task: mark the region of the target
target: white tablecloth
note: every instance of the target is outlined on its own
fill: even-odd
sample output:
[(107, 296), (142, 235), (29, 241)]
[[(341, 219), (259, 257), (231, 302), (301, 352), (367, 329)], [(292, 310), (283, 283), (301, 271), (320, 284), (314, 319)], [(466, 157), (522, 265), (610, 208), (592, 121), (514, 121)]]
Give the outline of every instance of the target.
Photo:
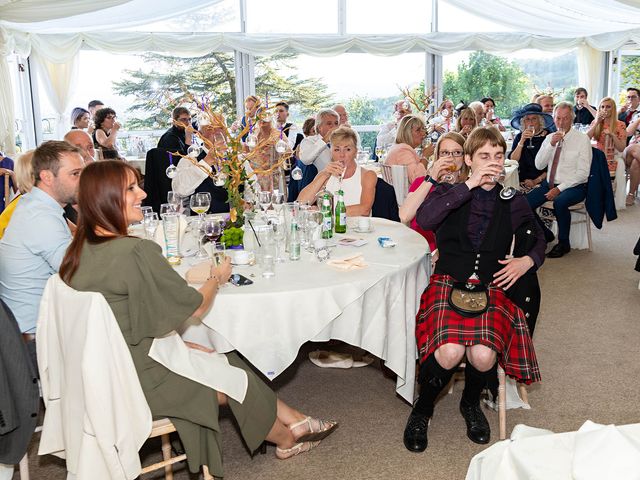
[[(416, 352), (415, 317), (418, 310), (420, 297), (427, 284), (430, 266), (426, 256), (428, 244), (422, 236), (400, 223), (373, 218), (374, 231), (364, 235), (348, 230), (347, 236), (365, 238), (369, 242), (361, 247), (332, 247), (331, 258), (340, 258), (357, 252), (362, 253), (369, 266), (361, 270), (339, 271), (315, 260), (311, 254), (303, 252), (301, 261), (277, 264), (275, 278), (263, 279), (258, 266), (234, 268), (234, 272), (249, 276), (253, 273), (253, 285), (241, 287), (225, 286), (221, 289), (212, 308), (200, 324), (188, 326), (182, 333), (185, 340), (213, 346), (219, 352), (238, 351), (269, 379), (274, 379), (294, 361), (301, 345), (308, 341), (323, 341), (337, 339), (364, 349), (385, 361), (385, 365), (398, 375), (396, 391), (409, 402), (413, 402)], [(382, 249), (377, 242), (378, 236), (389, 236), (398, 243), (397, 247)], [(177, 270), (184, 275), (189, 266), (184, 262)]]
[(640, 424), (619, 426), (611, 425), (600, 425), (587, 421), (577, 432), (555, 433), (549, 431), (521, 425), (515, 427), (509, 440), (505, 440), (497, 443), (478, 454), (472, 459), (465, 480), (528, 480), (532, 479), (577, 480), (640, 480)]

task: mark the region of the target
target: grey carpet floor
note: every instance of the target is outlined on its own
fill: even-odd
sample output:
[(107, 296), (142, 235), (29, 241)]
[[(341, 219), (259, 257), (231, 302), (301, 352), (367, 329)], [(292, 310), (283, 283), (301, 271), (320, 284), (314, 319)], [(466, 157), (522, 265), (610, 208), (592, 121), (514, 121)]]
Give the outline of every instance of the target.
[[(601, 423), (627, 424), (640, 422), (640, 352), (640, 292), (638, 288), (640, 274), (634, 271), (633, 247), (640, 234), (640, 204), (619, 214), (619, 219), (594, 232), (594, 252), (574, 250), (562, 259), (548, 259), (541, 270), (542, 305), (534, 340), (543, 380), (528, 389), (532, 410), (509, 410), (507, 414), (508, 433), (517, 424), (521, 423), (558, 432), (576, 430), (588, 419)], [(452, 394), (441, 397), (429, 430), (429, 448), (422, 454), (410, 454), (402, 445), (402, 434), (410, 406), (394, 393), (394, 383), (375, 366), (348, 370), (319, 369), (306, 360), (306, 354), (316, 346), (309, 343), (303, 348), (295, 363), (272, 384), (282, 399), (307, 413), (340, 421), (340, 428), (312, 452), (284, 461), (276, 460), (272, 446), (266, 455), (248, 456), (231, 418), (222, 419), (225, 480), (283, 479), (422, 479), (463, 479), (471, 458), (486, 447), (474, 444), (466, 438), (464, 422), (457, 409), (463, 385), (457, 385)], [(64, 462), (50, 456), (37, 457), (37, 439), (30, 447), (31, 479), (65, 479)], [(146, 464), (159, 460), (159, 445), (149, 441), (141, 453)], [(497, 441), (498, 415), (490, 411), (486, 413), (492, 428), (492, 443)], [(182, 463), (175, 467), (175, 479), (197, 479), (197, 475), (189, 475)], [(143, 478), (164, 478), (161, 473)]]

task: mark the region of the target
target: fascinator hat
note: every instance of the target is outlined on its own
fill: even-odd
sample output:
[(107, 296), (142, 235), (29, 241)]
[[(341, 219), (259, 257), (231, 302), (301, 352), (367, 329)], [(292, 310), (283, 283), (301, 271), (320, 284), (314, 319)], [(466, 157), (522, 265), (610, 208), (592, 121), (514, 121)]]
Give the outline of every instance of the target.
[(555, 124), (551, 115), (542, 111), (542, 107), (536, 103), (530, 103), (515, 111), (512, 116), (510, 124), (515, 130), (521, 130), (521, 122), (524, 117), (528, 115), (538, 115), (542, 117), (543, 128), (548, 131), (555, 131)]

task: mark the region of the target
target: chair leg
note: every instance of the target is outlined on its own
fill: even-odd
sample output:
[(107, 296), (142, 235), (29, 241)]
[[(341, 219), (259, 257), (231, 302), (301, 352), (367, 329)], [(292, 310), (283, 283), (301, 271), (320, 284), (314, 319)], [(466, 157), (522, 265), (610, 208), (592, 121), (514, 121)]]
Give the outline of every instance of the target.
[(19, 463), (20, 480), (29, 480), (30, 476), (29, 475), (29, 468), (28, 455), (26, 452), (25, 454)]
[(506, 384), (505, 372), (499, 365), (498, 370), (498, 378), (499, 382), (498, 391), (498, 399), (499, 421), (499, 439), (502, 440), (506, 439), (506, 389), (505, 382)]
[(528, 397), (528, 393), (525, 385), (521, 383), (518, 384), (518, 389), (519, 395), (521, 399), (524, 403), (529, 404)]
[(591, 221), (587, 212), (585, 210), (586, 225), (588, 244), (588, 249), (591, 253), (593, 251), (592, 246), (591, 224)]
[[(171, 459), (171, 447), (170, 438), (169, 434), (162, 434), (161, 437), (161, 445), (163, 460), (167, 461)], [(171, 464), (164, 466), (165, 474), (165, 480), (173, 480), (173, 476), (172, 465)]]

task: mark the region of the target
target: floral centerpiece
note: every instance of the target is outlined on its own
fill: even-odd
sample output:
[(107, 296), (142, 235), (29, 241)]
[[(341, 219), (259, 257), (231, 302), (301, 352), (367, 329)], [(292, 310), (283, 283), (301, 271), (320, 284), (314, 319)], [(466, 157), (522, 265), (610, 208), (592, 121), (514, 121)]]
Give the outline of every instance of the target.
[[(256, 198), (255, 191), (258, 187), (256, 178), (269, 175), (288, 167), (292, 153), (290, 148), (282, 149), (278, 144), (282, 139), (275, 135), (271, 135), (266, 138), (260, 138), (257, 133), (257, 123), (270, 121), (273, 113), (267, 104), (260, 107), (257, 112), (255, 122), (249, 121), (247, 125), (240, 130), (233, 132), (227, 125), (224, 117), (221, 113), (215, 112), (207, 98), (199, 99), (187, 92), (182, 100), (198, 107), (197, 119), (200, 127), (199, 132), (188, 125), (177, 123), (189, 134), (196, 135), (208, 151), (210, 169), (198, 163), (199, 148), (191, 148), (186, 156), (172, 151), (173, 155), (187, 159), (207, 174), (213, 181), (215, 185), (224, 187), (227, 192), (230, 209), (230, 219), (225, 226), (223, 236), (227, 243), (233, 245), (241, 245), (242, 230), (245, 220), (245, 210), (251, 206), (249, 200)], [(205, 135), (206, 129), (212, 129), (213, 141)], [(267, 150), (277, 152), (277, 155), (264, 155)], [(241, 140), (247, 134), (246, 143)]]

